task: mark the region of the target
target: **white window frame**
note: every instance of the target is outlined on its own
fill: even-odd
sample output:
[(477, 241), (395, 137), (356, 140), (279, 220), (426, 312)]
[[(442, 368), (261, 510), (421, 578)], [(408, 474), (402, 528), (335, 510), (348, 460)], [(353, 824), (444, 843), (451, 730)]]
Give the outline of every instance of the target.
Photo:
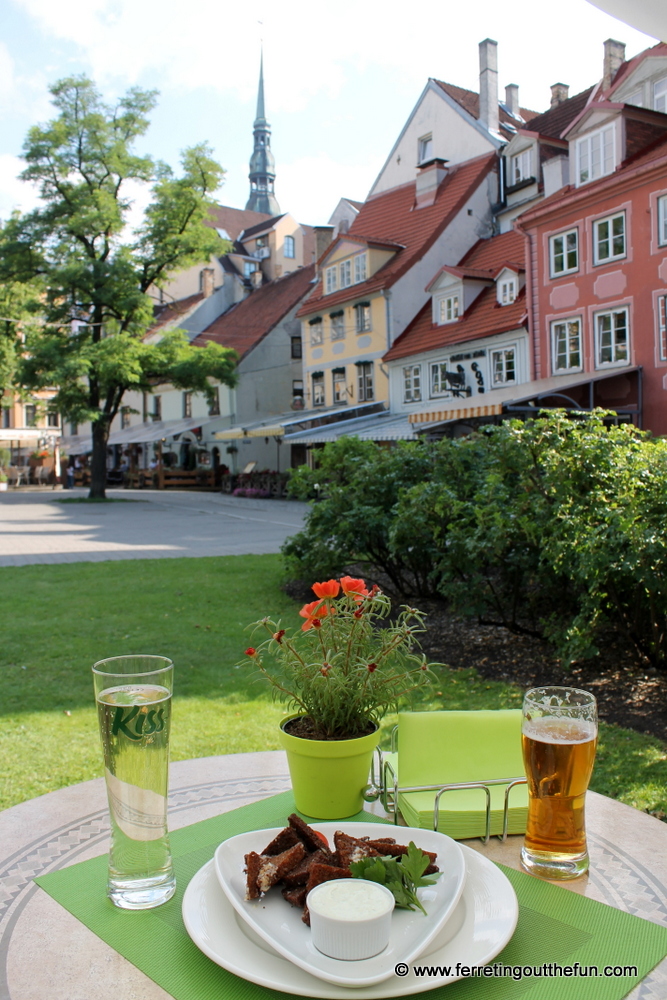
[(373, 362), (362, 362), (357, 364), (358, 402), (369, 402), (374, 400), (373, 366)]
[[(621, 307), (614, 309), (598, 312), (594, 316), (595, 334), (595, 358), (596, 368), (606, 368), (624, 366), (629, 365), (630, 350), (629, 307)], [(609, 359), (603, 358), (603, 352), (609, 352)], [(622, 330), (624, 336), (618, 337)], [(608, 330), (602, 328), (607, 326), (609, 320)]]
[(287, 235), (284, 239), (284, 250), (283, 248), (284, 257), (290, 259), (295, 259), (295, 241), (293, 236)]
[(510, 175), (509, 186), (511, 187), (526, 180), (534, 178), (534, 174), (532, 168), (532, 146), (510, 157)]
[(667, 245), (667, 195), (662, 195), (657, 199), (658, 215), (658, 245), (663, 246)]
[(345, 316), (343, 311), (330, 315), (331, 341), (345, 339)]
[[(593, 261), (595, 266), (607, 264), (612, 261), (623, 259), (627, 256), (627, 237), (625, 217), (625, 212), (624, 211), (599, 219), (595, 220), (593, 224)], [(615, 222), (622, 219), (622, 232), (618, 233), (613, 232)], [(607, 242), (609, 252), (607, 256), (602, 256), (600, 252), (601, 246)], [(614, 245), (622, 237), (622, 250), (615, 250)], [(603, 235), (600, 231), (608, 227), (607, 235)]]
[(347, 403), (346, 371), (344, 367), (340, 367), (332, 370), (332, 384), (333, 400), (334, 404)]
[(341, 290), (352, 285), (352, 263), (350, 258), (341, 262), (339, 266), (340, 271), (339, 276), (339, 286)]
[(337, 277), (338, 269), (336, 265), (328, 267), (325, 272), (326, 294), (330, 294), (338, 290)]
[(497, 293), (497, 301), (502, 307), (513, 303), (517, 296), (517, 281), (516, 277), (511, 277), (498, 282)]
[(370, 303), (359, 303), (354, 306), (355, 314), (355, 325), (356, 333), (363, 333), (371, 331), (372, 327), (371, 320), (371, 308)]
[(421, 379), (422, 369), (421, 364), (403, 366), (403, 399), (404, 403), (421, 402), (422, 398), (421, 384), (422, 378)]
[(437, 398), (452, 393), (448, 381), (442, 375), (450, 370), (447, 361), (440, 362), (434, 362), (430, 364), (430, 398)]
[(458, 291), (443, 297), (439, 301), (439, 321), (438, 325), (444, 325), (455, 322), (460, 317), (460, 294)]
[(323, 325), (322, 320), (321, 318), (314, 320), (309, 322), (310, 338), (310, 346), (316, 346), (323, 344)]
[(638, 107), (644, 107), (644, 92), (643, 87), (641, 87), (623, 99), (623, 102)]
[(580, 186), (612, 173), (615, 167), (615, 126), (612, 124), (590, 133), (576, 140), (576, 186)]
[(652, 87), (653, 105), (653, 109), (667, 114), (667, 77), (655, 82)]
[(658, 341), (659, 359), (662, 361), (667, 361), (667, 295), (662, 294), (658, 296), (656, 303), (658, 323)]
[(423, 136), (418, 139), (418, 163), (422, 163), (427, 162), (433, 158), (433, 139), (432, 132)]
[[(517, 349), (515, 344), (501, 347), (491, 351), (491, 370), (492, 386), (498, 386), (511, 385), (517, 383)], [(508, 377), (509, 366), (507, 361), (511, 356), (511, 362), (512, 376)], [(500, 370), (499, 372), (497, 366), (500, 361)]]
[[(551, 236), (549, 240), (550, 258), (550, 277), (556, 278), (579, 270), (579, 260), (578, 229), (576, 228)], [(562, 260), (562, 267), (557, 267), (558, 259)], [(569, 263), (571, 255), (574, 255), (574, 263)]]
[(311, 376), (312, 398), (312, 406), (325, 406), (325, 397), (324, 374), (313, 375)]
[(367, 256), (365, 252), (364, 253), (358, 254), (354, 257), (354, 283), (358, 284), (366, 280), (367, 276)]
[[(551, 333), (552, 373), (556, 375), (579, 371), (583, 369), (582, 321), (580, 316), (574, 316), (551, 321)], [(559, 364), (559, 357), (564, 358), (564, 364)], [(559, 344), (562, 340), (562, 349), (559, 353)], [(576, 347), (573, 345), (576, 337)], [(578, 361), (575, 360), (578, 353)]]

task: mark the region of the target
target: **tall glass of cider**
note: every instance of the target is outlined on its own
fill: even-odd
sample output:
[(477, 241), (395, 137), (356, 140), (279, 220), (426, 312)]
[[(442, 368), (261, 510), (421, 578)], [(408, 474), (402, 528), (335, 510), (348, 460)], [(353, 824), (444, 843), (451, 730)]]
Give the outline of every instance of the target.
[(105, 775), (110, 814), (110, 844), (107, 894), (116, 906), (126, 909), (144, 909), (157, 906), (167, 901), (175, 892), (175, 879), (167, 831), (167, 804), (170, 722), (173, 681), (173, 663), (165, 657), (148, 655), (126, 655), (99, 661), (92, 667), (105, 769)]
[(597, 709), (595, 697), (587, 691), (565, 687), (540, 687), (529, 690), (523, 699), (522, 748), (529, 793), (527, 827), (521, 856), (522, 864), (528, 872), (549, 879), (559, 880), (576, 878), (588, 871), (589, 861), (585, 830), (585, 797), (593, 767), (597, 740)]

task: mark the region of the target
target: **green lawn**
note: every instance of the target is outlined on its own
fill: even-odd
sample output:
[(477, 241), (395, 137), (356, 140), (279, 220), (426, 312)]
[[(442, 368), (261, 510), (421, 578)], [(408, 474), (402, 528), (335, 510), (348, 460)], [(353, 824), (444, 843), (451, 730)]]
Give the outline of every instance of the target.
[[(90, 668), (95, 659), (136, 651), (169, 655), (176, 665), (171, 759), (277, 748), (276, 725), (283, 713), (261, 684), (253, 683), (248, 667), (236, 667), (251, 639), (244, 626), (266, 615), (296, 624), (298, 607), (280, 590), (281, 566), (278, 555), (187, 559), (143, 560), (0, 568), (0, 606), (4, 609), (0, 666), (0, 810), (18, 802), (102, 773)], [(659, 741), (610, 726), (602, 726), (599, 752), (592, 787), (639, 808), (667, 812), (667, 752)], [(521, 706), (521, 692), (510, 685), (481, 679), (475, 672), (441, 670), (434, 697), (416, 707), (466, 709)], [(387, 733), (394, 721), (387, 718), (384, 729)]]

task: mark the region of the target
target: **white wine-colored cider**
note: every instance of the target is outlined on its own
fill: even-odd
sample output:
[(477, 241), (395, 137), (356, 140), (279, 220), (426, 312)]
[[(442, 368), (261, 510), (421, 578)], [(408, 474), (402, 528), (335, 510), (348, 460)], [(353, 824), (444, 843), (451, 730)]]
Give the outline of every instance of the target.
[(576, 855), (586, 851), (584, 816), (585, 795), (591, 775), (596, 751), (597, 735), (595, 724), (587, 721), (563, 718), (545, 717), (523, 722), (522, 746), (529, 791), (528, 819), (524, 845), (527, 851), (567, 855)]

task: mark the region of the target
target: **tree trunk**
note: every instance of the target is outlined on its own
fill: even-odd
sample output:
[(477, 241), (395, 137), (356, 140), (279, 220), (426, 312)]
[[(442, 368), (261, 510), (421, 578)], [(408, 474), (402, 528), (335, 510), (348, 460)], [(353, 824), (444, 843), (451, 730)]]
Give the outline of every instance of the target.
[(93, 447), (91, 459), (91, 481), (89, 499), (106, 499), (107, 446), (109, 431), (109, 423), (104, 419), (100, 419), (92, 424), (92, 437)]

